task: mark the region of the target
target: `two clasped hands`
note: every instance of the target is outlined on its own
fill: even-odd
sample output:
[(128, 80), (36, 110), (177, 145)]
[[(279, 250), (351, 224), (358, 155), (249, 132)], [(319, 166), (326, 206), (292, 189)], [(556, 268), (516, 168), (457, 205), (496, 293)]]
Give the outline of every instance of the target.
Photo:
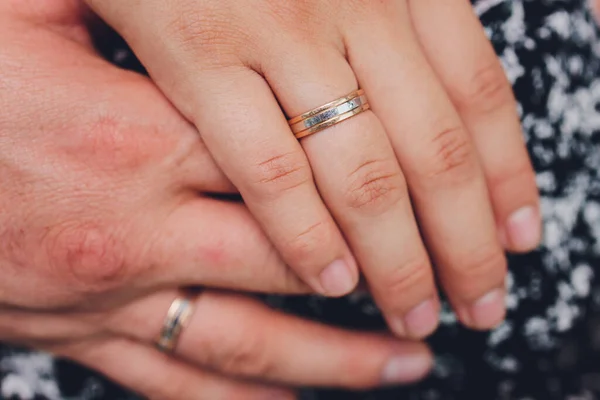
[[(146, 1), (98, 0), (47, 0), (35, 3), (6, 0), (0, 7), (0, 339), (51, 351), (95, 368), (127, 387), (155, 399), (238, 399), (293, 398), (293, 389), (302, 386), (369, 387), (410, 382), (422, 378), (432, 365), (426, 345), (406, 339), (422, 339), (436, 329), (440, 304), (434, 275), (463, 325), (476, 329), (491, 329), (504, 319), (505, 250), (521, 252), (535, 248), (540, 240), (541, 225), (535, 177), (528, 158), (510, 85), (469, 3), (433, 0), (353, 1), (206, 0)], [(242, 293), (317, 294), (335, 297), (353, 292), (362, 275), (389, 325), (390, 333), (378, 335), (337, 329), (273, 311)], [(149, 71), (150, 78), (115, 68), (95, 54), (87, 27), (93, 11), (123, 36)], [(361, 88), (371, 108), (298, 140), (286, 121)], [(182, 287), (203, 287), (170, 355), (156, 350), (155, 341)], [(216, 199), (208, 194), (240, 193), (244, 204)]]

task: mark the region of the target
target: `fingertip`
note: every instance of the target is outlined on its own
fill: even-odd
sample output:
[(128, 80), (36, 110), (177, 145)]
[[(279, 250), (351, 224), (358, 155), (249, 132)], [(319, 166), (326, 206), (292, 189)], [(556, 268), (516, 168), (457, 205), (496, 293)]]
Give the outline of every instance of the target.
[(522, 253), (534, 250), (540, 245), (542, 238), (542, 223), (541, 214), (538, 206), (524, 206), (511, 213), (504, 224), (499, 231), (500, 240), (506, 248), (513, 252)]
[(506, 314), (505, 297), (506, 293), (504, 289), (495, 289), (484, 295), (470, 305), (460, 306), (456, 309), (459, 318), (464, 325), (472, 329), (484, 331), (494, 329), (504, 321)]
[(382, 385), (395, 385), (413, 383), (423, 379), (429, 374), (433, 366), (433, 355), (430, 349), (425, 345), (421, 343), (411, 343), (411, 347), (407, 348), (406, 344), (400, 347), (397, 353), (389, 358), (382, 369), (381, 381)]
[(389, 324), (392, 331), (398, 336), (402, 338), (407, 338), (415, 340), (420, 340), (425, 338), (432, 334), (437, 328), (439, 324), (439, 310), (440, 308), (438, 299), (432, 298), (421, 303), (408, 312), (402, 317), (392, 318)]
[(345, 257), (347, 258), (336, 260), (329, 264), (321, 273), (319, 277), (321, 287), (321, 291), (325, 296), (332, 297), (340, 297), (349, 294), (357, 287), (359, 279), (355, 261), (349, 257)]
[(413, 339), (424, 339), (433, 333), (437, 328), (439, 324), (439, 302), (435, 299), (431, 299), (422, 303), (409, 312), (405, 317), (406, 324), (409, 337)]

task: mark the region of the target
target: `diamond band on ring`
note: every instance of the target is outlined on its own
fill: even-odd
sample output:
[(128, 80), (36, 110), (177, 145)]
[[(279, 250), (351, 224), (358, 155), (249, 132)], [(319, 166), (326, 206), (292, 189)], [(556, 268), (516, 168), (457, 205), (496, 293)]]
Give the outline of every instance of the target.
[(287, 121), (291, 129), (297, 139), (301, 139), (337, 124), (360, 113), (369, 109), (370, 107), (363, 90), (359, 89), (341, 98), (307, 112), (297, 117), (292, 118)]
[(182, 331), (188, 324), (193, 312), (195, 296), (188, 294), (182, 294), (173, 300), (165, 318), (160, 334), (156, 342), (156, 345), (158, 349), (166, 353), (170, 353), (174, 351)]

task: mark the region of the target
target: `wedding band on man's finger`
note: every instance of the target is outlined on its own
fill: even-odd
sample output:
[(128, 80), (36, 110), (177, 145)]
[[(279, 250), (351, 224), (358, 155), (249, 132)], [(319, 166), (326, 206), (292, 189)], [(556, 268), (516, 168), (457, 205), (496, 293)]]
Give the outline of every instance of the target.
[(194, 311), (194, 303), (198, 295), (197, 293), (186, 292), (182, 292), (182, 294), (175, 298), (171, 304), (166, 316), (159, 336), (156, 342), (157, 348), (163, 352), (168, 353), (173, 353), (177, 345), (177, 343), (182, 332), (188, 324)]
[[(384, 384), (413, 382), (423, 377), (431, 368), (431, 356), (424, 344), (399, 342), (392, 338), (374, 334), (346, 331), (322, 325), (278, 312), (257, 300), (230, 293), (205, 290), (196, 300), (170, 290), (153, 294), (128, 304), (115, 312), (109, 320), (109, 328), (114, 334), (124, 336), (143, 343), (156, 343), (157, 331), (165, 341), (163, 347), (168, 355), (200, 368), (231, 376), (295, 386), (366, 388)], [(351, 365), (354, 359), (361, 359), (360, 365)], [(160, 311), (169, 309), (166, 316)]]

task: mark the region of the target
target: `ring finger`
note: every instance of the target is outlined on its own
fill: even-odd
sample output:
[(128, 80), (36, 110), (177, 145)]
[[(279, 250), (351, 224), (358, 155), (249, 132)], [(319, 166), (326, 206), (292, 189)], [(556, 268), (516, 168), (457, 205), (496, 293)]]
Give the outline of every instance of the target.
[[(373, 386), (411, 382), (425, 376), (431, 365), (431, 355), (422, 343), (401, 343), (394, 339), (379, 335), (344, 331), (279, 313), (256, 301), (240, 296), (206, 291), (201, 293), (195, 301), (191, 317), (183, 330), (173, 353), (182, 359), (225, 374), (299, 386), (339, 386), (353, 388), (364, 388)], [(178, 293), (167, 291), (140, 300), (121, 309), (104, 320), (108, 330), (148, 343), (156, 340), (164, 322), (164, 317)]]

